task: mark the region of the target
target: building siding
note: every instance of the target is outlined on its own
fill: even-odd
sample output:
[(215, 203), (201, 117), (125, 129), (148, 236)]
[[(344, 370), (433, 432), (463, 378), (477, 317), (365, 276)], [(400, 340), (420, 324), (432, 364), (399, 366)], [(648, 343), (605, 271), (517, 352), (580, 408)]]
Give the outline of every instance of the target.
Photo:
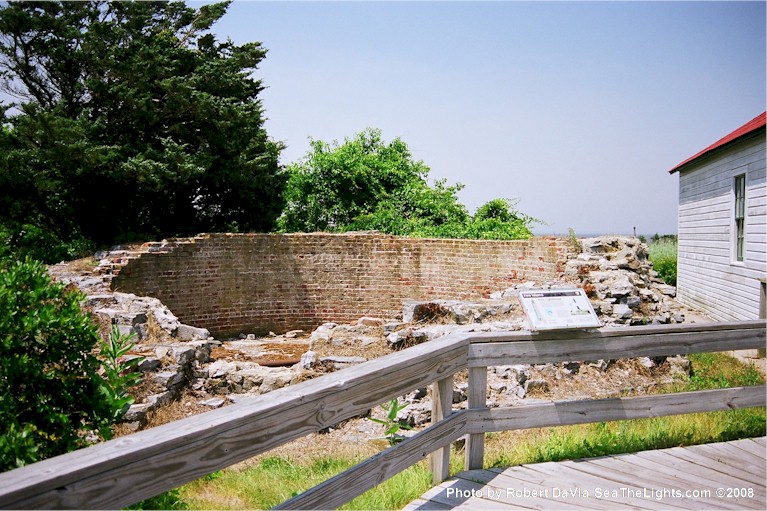
[[(678, 230), (679, 238), (678, 261), (678, 300), (706, 313), (716, 320), (745, 320), (759, 318), (760, 285), (767, 272), (767, 187), (765, 163), (765, 137), (760, 136), (734, 145), (714, 159), (709, 159), (680, 173)], [(734, 176), (746, 173), (746, 204), (744, 260), (736, 263), (734, 253), (734, 205), (733, 184)]]

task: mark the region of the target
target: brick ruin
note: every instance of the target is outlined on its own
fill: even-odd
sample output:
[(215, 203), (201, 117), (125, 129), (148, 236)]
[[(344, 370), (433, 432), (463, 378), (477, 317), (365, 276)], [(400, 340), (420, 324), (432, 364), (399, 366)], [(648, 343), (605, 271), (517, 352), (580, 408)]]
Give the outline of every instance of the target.
[(364, 316), (396, 317), (401, 314), (403, 301), (438, 299), (473, 300), (488, 297), (493, 292), (527, 281), (555, 281), (562, 275), (568, 256), (568, 243), (565, 239), (549, 237), (510, 241), (402, 238), (378, 233), (357, 233), (337, 234), (316, 233), (312, 234), (203, 234), (192, 238), (174, 239), (146, 244), (115, 267), (110, 289), (159, 299), (184, 323), (208, 329), (216, 338), (246, 332), (265, 333), (301, 329), (309, 330), (327, 321), (350, 322)]

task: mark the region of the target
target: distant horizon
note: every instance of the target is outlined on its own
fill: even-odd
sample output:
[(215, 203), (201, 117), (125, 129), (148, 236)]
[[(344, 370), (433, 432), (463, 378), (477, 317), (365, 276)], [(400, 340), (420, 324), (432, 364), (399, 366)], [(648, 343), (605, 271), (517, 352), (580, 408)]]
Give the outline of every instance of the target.
[[(575, 236), (578, 238), (589, 238), (607, 236), (624, 236), (633, 237), (633, 232), (606, 232), (586, 231), (582, 233), (575, 231)], [(570, 232), (540, 232), (533, 229), (533, 236), (547, 236), (568, 237)], [(677, 236), (678, 232), (664, 232), (642, 233), (638, 232), (637, 237), (643, 236), (647, 239), (649, 239), (656, 235), (663, 236), (668, 236), (670, 235)]]

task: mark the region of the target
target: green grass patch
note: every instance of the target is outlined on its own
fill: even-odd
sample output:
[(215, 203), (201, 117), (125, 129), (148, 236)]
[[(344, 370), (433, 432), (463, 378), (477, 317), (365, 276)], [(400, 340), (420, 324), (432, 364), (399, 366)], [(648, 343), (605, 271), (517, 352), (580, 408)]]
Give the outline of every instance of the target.
[[(321, 459), (292, 460), (278, 456), (263, 458), (258, 464), (242, 469), (227, 469), (216, 473), (215, 478), (203, 478), (181, 488), (181, 502), (190, 509), (269, 509), (353, 466), (361, 460), (326, 457)], [(432, 480), (427, 463), (422, 462), (400, 473), (344, 505), (339, 509), (399, 509), (429, 489)]]
[(660, 278), (667, 284), (676, 286), (677, 276), (677, 264), (678, 244), (676, 238), (668, 238), (664, 237), (649, 244), (648, 247), (649, 258), (652, 263), (655, 270)]
[[(504, 467), (527, 463), (556, 461), (722, 441), (766, 435), (767, 418), (764, 407), (643, 419), (493, 433), (486, 434), (485, 467)], [(275, 456), (261, 458), (257, 463), (246, 468), (227, 469), (184, 486), (165, 505), (173, 504), (175, 509), (268, 509), (320, 483), (362, 461), (361, 457), (344, 455), (340, 445), (337, 453), (331, 447), (324, 457), (305, 456), (294, 458)], [(721, 353), (690, 355), (693, 373), (687, 380), (677, 382), (665, 390), (676, 392), (764, 384), (764, 377), (753, 367)], [(351, 501), (340, 509), (399, 509), (426, 492), (432, 484), (427, 462), (423, 461)], [(451, 474), (463, 470), (463, 452), (453, 452), (451, 459)]]

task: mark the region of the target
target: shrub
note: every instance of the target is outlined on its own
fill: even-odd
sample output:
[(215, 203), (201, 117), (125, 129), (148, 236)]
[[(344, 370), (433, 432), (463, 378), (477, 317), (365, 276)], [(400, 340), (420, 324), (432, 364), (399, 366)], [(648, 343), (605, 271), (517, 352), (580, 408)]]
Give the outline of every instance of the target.
[(82, 294), (65, 290), (64, 284), (52, 282), (41, 262), (29, 260), (21, 261), (0, 260), (0, 422), (3, 426), (0, 435), (0, 472), (86, 446), (96, 432), (105, 430), (114, 414), (101, 389), (103, 382), (98, 374), (99, 362), (92, 352), (99, 340), (96, 328), (79, 306)]

